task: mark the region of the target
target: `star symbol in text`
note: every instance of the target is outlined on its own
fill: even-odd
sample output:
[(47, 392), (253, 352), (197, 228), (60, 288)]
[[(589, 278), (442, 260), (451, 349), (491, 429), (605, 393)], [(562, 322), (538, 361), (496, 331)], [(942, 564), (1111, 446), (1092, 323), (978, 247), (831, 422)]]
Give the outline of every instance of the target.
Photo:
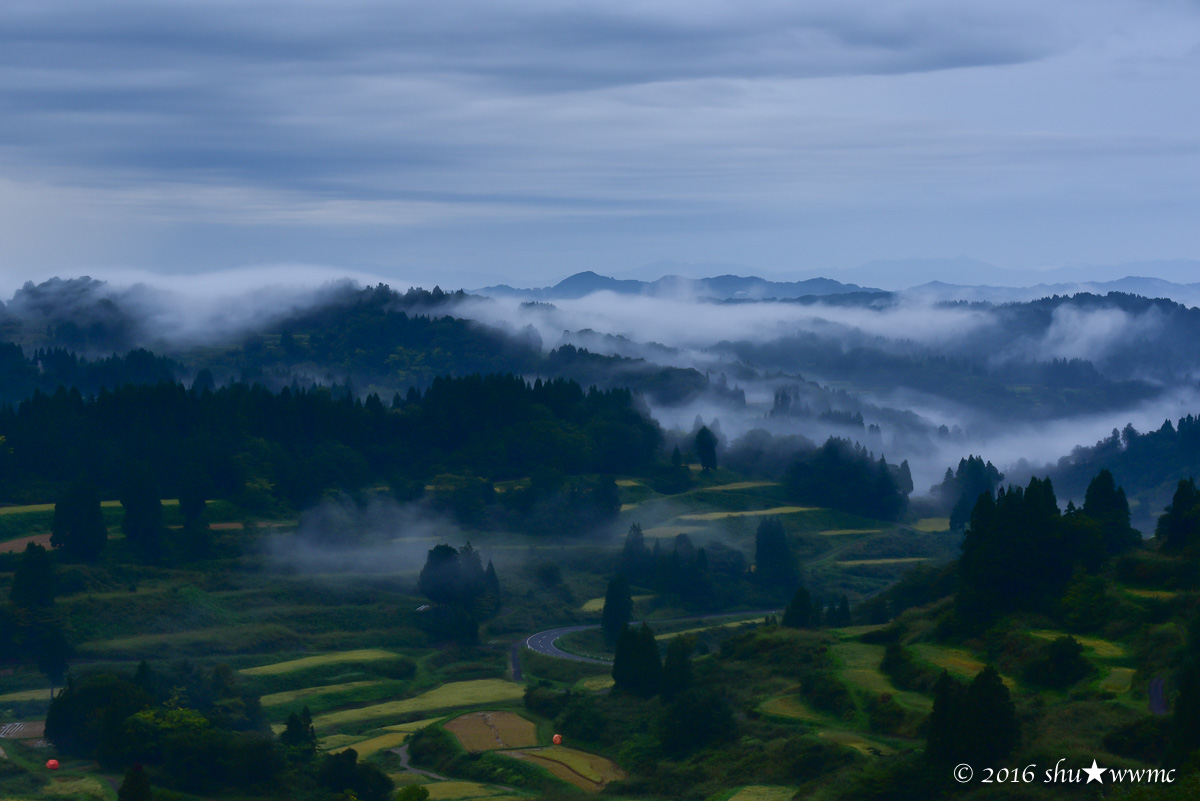
[(1105, 769), (1098, 766), (1097, 761), (1093, 758), (1093, 763), (1091, 768), (1084, 768), (1083, 772), (1088, 774), (1087, 784), (1093, 781), (1097, 781), (1103, 784), (1103, 776)]

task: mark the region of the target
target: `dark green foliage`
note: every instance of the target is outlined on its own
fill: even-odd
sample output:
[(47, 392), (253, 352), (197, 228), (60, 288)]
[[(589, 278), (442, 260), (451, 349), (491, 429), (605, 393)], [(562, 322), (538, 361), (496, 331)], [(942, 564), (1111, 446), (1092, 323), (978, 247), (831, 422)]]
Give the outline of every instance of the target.
[(615, 644), (620, 633), (632, 618), (632, 600), (629, 584), (623, 573), (609, 580), (602, 612), (601, 625), (605, 635), (606, 642), (611, 646)]
[(302, 760), (309, 760), (315, 755), (317, 746), (317, 739), (313, 725), (311, 714), (306, 704), (300, 714), (293, 713), (287, 718), (285, 730), (279, 734), (280, 743), (289, 749), (291, 754)]
[(907, 496), (902, 492), (896, 477), (883, 457), (877, 461), (860, 445), (831, 437), (825, 444), (793, 463), (784, 475), (783, 484), (788, 497), (798, 503), (824, 506), (864, 516), (890, 520), (895, 520), (907, 505)]
[(58, 686), (63, 683), (68, 659), (73, 652), (60, 626), (52, 623), (40, 625), (32, 634), (36, 651), (36, 663), (39, 671), (46, 675), (52, 686)]
[[(126, 679), (110, 674), (98, 674), (76, 682), (71, 680), (52, 702), (46, 716), (45, 735), (62, 753), (82, 758), (98, 756), (104, 761), (121, 738), (121, 729), (126, 718), (152, 704), (155, 700), (148, 691)], [(99, 746), (105, 746), (98, 755), (97, 750)]]
[(28, 543), (16, 568), (10, 592), (10, 599), (14, 605), (20, 609), (39, 610), (48, 609), (54, 605), (56, 593), (56, 580), (53, 562), (45, 548), (34, 543)]
[(846, 718), (851, 717), (856, 711), (854, 700), (846, 686), (833, 674), (828, 665), (823, 665), (821, 669), (810, 668), (802, 670), (800, 685), (801, 691), (805, 698), (814, 708), (831, 713), (836, 716)]
[(718, 442), (716, 436), (705, 426), (701, 426), (695, 436), (693, 448), (703, 470), (717, 469), (717, 448)]
[(500, 588), (494, 567), (489, 560), (487, 571), (483, 569), (478, 552), (468, 543), (459, 550), (447, 544), (437, 545), (428, 552), (427, 559), (418, 579), (418, 589), (438, 606), (423, 613), (421, 624), (432, 634), (465, 642), (473, 642), (477, 639), (478, 622), (492, 615), (499, 606)]
[(777, 517), (764, 517), (760, 522), (756, 531), (755, 566), (755, 579), (763, 584), (784, 589), (790, 589), (796, 586), (799, 580), (799, 570), (793, 553), (782, 524)]
[(981, 457), (970, 456), (960, 461), (957, 470), (952, 472), (948, 467), (942, 483), (932, 488), (932, 494), (941, 500), (943, 507), (950, 510), (950, 525), (952, 529), (962, 530), (969, 521), (971, 511), (982, 494), (993, 495), (1004, 476), (989, 462), (985, 463)]
[(420, 766), (448, 775), (479, 781), (536, 789), (562, 788), (562, 783), (534, 765), (493, 753), (467, 754), (454, 736), (440, 727), (433, 725), (416, 732), (407, 744), (413, 762)]
[[(208, 476), (214, 498), (232, 498), (267, 511), (281, 504), (305, 506), (329, 488), (351, 489), (368, 480), (428, 480), (440, 473), (458, 475), (473, 472), (489, 480), (523, 477), (541, 465), (571, 476), (636, 472), (656, 463), (662, 436), (657, 425), (641, 413), (628, 390), (586, 390), (568, 380), (526, 382), (513, 374), (434, 379), (418, 403), (392, 411), (369, 408), (340, 391), (286, 388), (276, 393), (257, 385), (234, 384), (211, 391), (189, 390), (178, 384), (127, 386), (86, 399), (77, 393), (35, 394), (16, 408), (0, 406), (0, 432), (10, 450), (0, 464), (0, 486), (6, 497), (35, 493), (40, 486), (66, 484), (82, 474), (94, 483), (102, 496), (125, 495), (113, 464), (129, 466), (124, 479), (136, 498), (146, 497), (148, 484), (167, 497), (179, 497), (195, 475)], [(615, 483), (591, 478), (577, 487), (577, 505), (602, 518), (619, 510)]]
[(1107, 557), (1103, 534), (1095, 522), (1081, 514), (1060, 515), (1050, 480), (1033, 478), (1025, 491), (1018, 487), (999, 490), (994, 501), (988, 494), (981, 495), (972, 513), (970, 528), (963, 542), (959, 566), (960, 588), (957, 607), (961, 618), (973, 624), (981, 624), (1011, 610), (1045, 610), (1059, 598), (1077, 570), (1096, 570)]
[(429, 797), (429, 790), (423, 785), (406, 785), (399, 790), (396, 795), (395, 801), (426, 801)]
[(654, 562), (650, 549), (646, 546), (642, 528), (639, 523), (632, 523), (624, 541), (621, 558), (621, 563), (624, 571), (627, 575), (644, 580), (651, 577), (654, 571)]
[(1193, 478), (1179, 481), (1171, 503), (1159, 519), (1156, 529), (1156, 537), (1163, 552), (1173, 554), (1200, 551), (1200, 494)]
[(792, 628), (811, 628), (819, 625), (819, 611), (815, 609), (808, 591), (805, 587), (799, 587), (786, 607), (781, 621), (781, 625)]
[(137, 764), (127, 771), (117, 793), (118, 801), (152, 801), (154, 795), (149, 778), (140, 764)]
[(694, 682), (693, 670), (691, 655), (695, 647), (694, 639), (685, 635), (670, 638), (663, 664), (661, 692), (664, 700), (670, 700), (692, 687)]
[(1020, 729), (1014, 706), (999, 674), (992, 666), (986, 666), (966, 688), (944, 672), (934, 689), (934, 707), (928, 723), (926, 756), (934, 763), (944, 765), (966, 762), (976, 768), (996, 765), (1013, 751), (1020, 741)]
[(376, 767), (368, 763), (358, 763), (358, 753), (352, 747), (339, 753), (326, 755), (321, 762), (316, 775), (318, 785), (335, 793), (351, 791), (362, 801), (389, 801), (394, 784), (390, 778)]
[(933, 692), (940, 678), (938, 671), (913, 659), (909, 652), (901, 646), (899, 642), (893, 641), (886, 644), (880, 670), (889, 676), (896, 688), (903, 690), (909, 690), (928, 694)]
[(1167, 750), (1167, 738), (1170, 719), (1154, 716), (1147, 716), (1120, 727), (1105, 735), (1103, 742), (1105, 748), (1115, 754), (1151, 764), (1159, 764)]
[(662, 664), (656, 640), (650, 627), (644, 623), (637, 629), (625, 626), (617, 640), (613, 664), (614, 688), (644, 697), (651, 697), (660, 691), (662, 679)]
[(132, 461), (126, 465), (125, 474), (120, 493), (120, 499), (123, 509), (122, 530), (131, 548), (138, 557), (146, 561), (155, 561), (162, 556), (164, 528), (162, 518), (162, 507), (160, 491), (152, 468), (148, 462)]
[(1027, 665), (1023, 677), (1028, 683), (1055, 689), (1065, 689), (1088, 675), (1091, 671), (1090, 665), (1083, 655), (1083, 647), (1072, 637), (1063, 636), (1057, 638), (1041, 647), (1036, 658)]
[(107, 542), (107, 532), (101, 512), (100, 499), (92, 483), (81, 477), (70, 483), (55, 505), (51, 542), (53, 547), (60, 550), (65, 557), (86, 562), (95, 562), (100, 556)]
[(657, 722), (657, 733), (663, 749), (668, 754), (676, 757), (716, 743), (731, 740), (735, 731), (732, 710), (723, 697), (711, 689), (692, 688), (680, 693), (669, 703), (665, 704)]
[(1087, 488), (1082, 514), (1096, 522), (1099, 526), (1103, 535), (1107, 552), (1111, 556), (1132, 549), (1141, 543), (1141, 537), (1130, 525), (1130, 512), (1128, 502), (1123, 488), (1117, 487), (1111, 471), (1106, 468), (1100, 471)]

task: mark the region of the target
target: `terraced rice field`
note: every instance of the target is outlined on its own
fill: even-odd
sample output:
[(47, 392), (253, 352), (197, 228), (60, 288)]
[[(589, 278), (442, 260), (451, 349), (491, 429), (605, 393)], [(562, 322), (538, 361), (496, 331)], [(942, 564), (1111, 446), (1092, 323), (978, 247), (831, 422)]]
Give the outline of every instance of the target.
[(524, 748), (538, 745), (536, 727), (533, 722), (511, 712), (495, 711), (467, 713), (448, 722), (443, 727), (458, 738), (463, 747), (472, 752), (477, 752), (507, 748)]
[(949, 517), (939, 517), (937, 518), (926, 518), (919, 520), (911, 526), (915, 530), (923, 532), (940, 532), (949, 530)]
[(546, 769), (554, 775), (585, 790), (593, 792), (599, 791), (609, 782), (625, 778), (626, 774), (611, 761), (601, 756), (559, 746), (552, 746), (547, 748), (532, 750), (501, 752), (505, 755), (532, 762)]
[(407, 732), (411, 733), (417, 731), (442, 719), (443, 718), (428, 718), (422, 720), (407, 722), (408, 723), (395, 724), (382, 727), (385, 731)]
[(879, 668), (884, 652), (883, 646), (854, 642), (841, 642), (831, 647), (833, 652), (843, 666), (838, 675), (846, 682), (878, 695), (889, 694), (902, 706), (928, 712), (932, 707), (932, 701), (920, 693), (897, 690), (886, 675)]
[(881, 742), (869, 740), (854, 732), (825, 730), (818, 733), (818, 737), (852, 748), (864, 754), (874, 756), (882, 755), (886, 756), (895, 753), (895, 749)]
[(791, 514), (811, 511), (815, 511), (817, 507), (781, 506), (763, 510), (724, 512), (715, 512), (698, 514), (680, 515), (679, 520), (689, 520), (710, 521), (739, 517), (762, 516)]
[(397, 747), (404, 744), (411, 735), (406, 732), (388, 732), (388, 733), (335, 748), (330, 749), (330, 753), (337, 753), (353, 747), (361, 759), (380, 751)]
[(739, 482), (708, 487), (698, 488), (690, 492), (719, 491), (732, 491), (750, 489), (773, 486), (779, 486), (778, 482), (752, 481), (746, 482)]
[[(321, 747), (327, 750), (341, 750), (368, 739), (366, 736), (358, 735), (344, 735), (338, 734), (320, 738), (320, 743)], [(285, 726), (281, 725), (272, 727), (273, 732), (277, 734), (284, 730)]]
[(376, 685), (383, 682), (376, 680), (360, 681), (312, 687), (270, 694), (261, 697), (261, 703), (263, 707), (275, 706), (307, 698), (368, 686)]
[(1070, 635), (1066, 632), (1049, 630), (1033, 630), (1030, 634), (1041, 639), (1053, 640), (1063, 636), (1073, 636), (1076, 641), (1085, 648), (1092, 651), (1098, 657), (1106, 659), (1125, 657), (1126, 652), (1122, 646), (1103, 639)]
[(81, 798), (96, 799), (107, 799), (111, 797), (109, 789), (98, 779), (94, 777), (76, 777), (61, 776), (53, 778), (49, 784), (41, 790), (39, 797), (65, 797), (73, 800)]
[(1162, 600), (1169, 600), (1177, 597), (1179, 593), (1177, 591), (1159, 590), (1153, 590), (1134, 588), (1122, 588), (1125, 594), (1140, 598), (1146, 598)]
[(356, 662), (395, 658), (396, 654), (378, 649), (361, 649), (329, 653), (255, 667), (241, 670), (240, 672), (249, 675), (279, 675), (306, 669), (318, 666), (343, 662)]
[(819, 720), (823, 717), (810, 709), (797, 695), (786, 695), (769, 699), (760, 705), (759, 709), (764, 713), (801, 720), (812, 721)]
[(643, 534), (645, 538), (673, 538), (681, 534), (690, 534), (705, 530), (704, 526), (684, 525), (668, 525), (666, 526), (660, 526), (644, 529)]
[(796, 792), (795, 788), (774, 786), (752, 785), (741, 788), (727, 799), (727, 801), (789, 801)]
[(329, 713), (314, 718), (314, 726), (318, 728), (328, 728), (341, 725), (402, 715), (429, 710), (434, 710), (518, 700), (523, 696), (524, 686), (499, 679), (483, 679), (446, 684), (415, 697)]
[[(587, 600), (581, 607), (581, 611), (588, 612), (602, 612), (605, 601), (605, 597), (598, 597)], [(631, 600), (635, 603), (642, 602), (655, 598), (653, 594), (631, 596)]]
[(599, 675), (582, 679), (577, 682), (575, 686), (577, 689), (595, 692), (610, 688), (615, 684), (610, 675)]
[(0, 695), (0, 703), (16, 701), (50, 700), (51, 696), (50, 689), (45, 689), (18, 691)]
[(42, 534), (19, 538), (0, 543), (0, 553), (18, 553), (23, 552), (30, 543), (49, 549), (51, 536), (50, 534)]
[(822, 536), (860, 535), (881, 533), (884, 529), (831, 529), (818, 532)]
[(1133, 678), (1135, 673), (1135, 669), (1127, 668), (1117, 667), (1111, 669), (1110, 674), (1099, 682), (1099, 689), (1107, 691), (1119, 695), (1128, 692), (1131, 687)]
[[(984, 664), (971, 654), (962, 650), (927, 644), (918, 644), (911, 647), (913, 651), (923, 660), (938, 667), (942, 667), (952, 674), (963, 678), (972, 679), (984, 668)], [(1010, 677), (1002, 676), (1004, 684), (1010, 688), (1014, 687), (1015, 683)]]
[(761, 617), (737, 620), (723, 623), (715, 623), (708, 625), (655, 635), (655, 639), (661, 641), (669, 640), (677, 636), (684, 635), (693, 634), (710, 630), (715, 628), (734, 627), (745, 625), (751, 623), (761, 622)]
[(882, 565), (891, 564), (907, 564), (928, 561), (928, 557), (907, 557), (903, 558), (858, 559), (838, 561), (836, 564), (843, 566)]
[(503, 798), (517, 798), (510, 795), (503, 789), (474, 782), (460, 781), (444, 781), (431, 783), (423, 785), (429, 792), (429, 801), (451, 801), (455, 799), (463, 799), (486, 798), (498, 801)]
[(30, 722), (21, 722), (4, 724), (0, 724), (0, 739), (34, 739), (44, 737), (44, 721), (32, 721)]

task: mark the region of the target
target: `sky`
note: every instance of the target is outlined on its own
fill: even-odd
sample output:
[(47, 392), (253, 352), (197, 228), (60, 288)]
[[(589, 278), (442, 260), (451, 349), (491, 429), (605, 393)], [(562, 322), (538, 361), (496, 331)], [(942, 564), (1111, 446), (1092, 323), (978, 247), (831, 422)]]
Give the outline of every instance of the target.
[(1146, 275), (1172, 260), (1200, 259), (1200, 2), (1193, 0), (981, 0), (807, 1), (448, 0), (444, 2), (105, 0), (0, 3), (0, 283), (57, 275), (129, 276), (347, 273), (444, 286), (541, 285), (581, 270), (651, 278), (666, 271), (853, 279), (863, 263), (917, 282), (921, 260), (958, 259), (964, 283), (986, 283), (993, 269), (1037, 275), (1050, 268), (1140, 263)]

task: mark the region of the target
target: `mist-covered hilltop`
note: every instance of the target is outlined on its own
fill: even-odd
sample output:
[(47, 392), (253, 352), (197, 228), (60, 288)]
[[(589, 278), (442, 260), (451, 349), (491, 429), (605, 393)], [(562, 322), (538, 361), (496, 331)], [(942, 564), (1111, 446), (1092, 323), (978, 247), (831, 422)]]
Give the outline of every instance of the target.
[(1075, 448), (1130, 424), (1142, 432), (1195, 412), (1196, 376), (1200, 376), (1200, 308), (1123, 293), (1058, 295), (1020, 302), (935, 301), (913, 293), (882, 293), (827, 280), (784, 284), (755, 278), (663, 279), (653, 282), (619, 281), (585, 272), (545, 292), (554, 302), (499, 292), (496, 297), (433, 290), (362, 287), (343, 281), (309, 288), (269, 288), (199, 297), (145, 286), (119, 287), (87, 277), (25, 284), (0, 310), (0, 333), (6, 341), (1, 400), (15, 404), (35, 389), (51, 393), (59, 383), (93, 394), (100, 388), (178, 378), (187, 382), (205, 369), (219, 385), (236, 379), (272, 387), (338, 386), (361, 398), (372, 392), (385, 399), (430, 386), (435, 377), (493, 373), (574, 380), (585, 387), (630, 388), (665, 428), (694, 431), (696, 419), (717, 420), (726, 443), (755, 430), (819, 444), (832, 435), (861, 443), (875, 454), (910, 462), (919, 491), (968, 454), (979, 453), (1001, 466), (1052, 464)]

